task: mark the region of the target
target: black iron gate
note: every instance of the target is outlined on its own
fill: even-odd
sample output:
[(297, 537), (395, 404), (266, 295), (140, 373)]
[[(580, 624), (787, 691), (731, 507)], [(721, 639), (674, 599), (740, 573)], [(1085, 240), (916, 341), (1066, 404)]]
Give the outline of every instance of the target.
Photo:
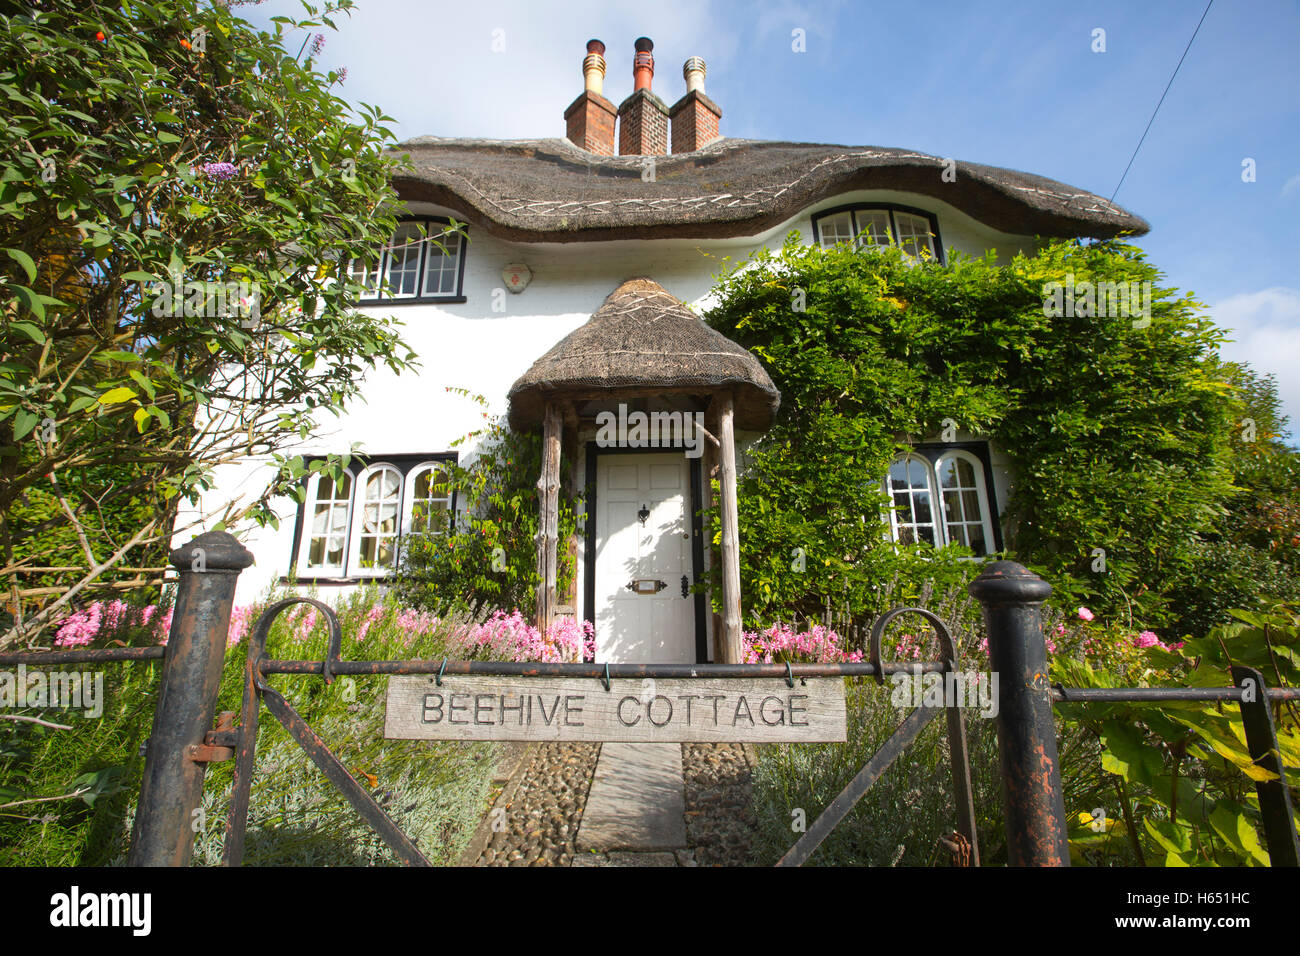
[[(957, 653), (945, 622), (923, 608), (896, 608), (880, 618), (871, 631), (869, 662), (833, 664), (671, 665), (523, 663), (433, 660), (341, 661), (342, 630), (332, 608), (311, 598), (290, 598), (273, 604), (262, 615), (249, 638), (239, 725), (230, 711), (219, 715), (212, 729), (237, 575), (253, 557), (230, 534), (209, 531), (171, 554), (171, 562), (181, 571), (176, 606), (167, 647), (0, 654), (0, 665), (163, 660), (162, 678), (129, 853), (131, 866), (188, 865), (192, 852), (191, 814), (200, 803), (208, 763), (235, 758), (234, 784), (225, 833), (223, 865), (241, 864), (262, 703), (400, 859), (408, 865), (428, 865), (427, 859), (268, 680), (274, 674), (319, 675), (328, 683), (343, 675), (434, 675), (439, 684), (446, 675), (545, 676), (602, 679), (689, 678), (737, 678), (884, 677), (896, 673), (947, 673), (957, 670)], [(1069, 866), (1065, 813), (1052, 716), (1052, 703), (1100, 701), (1222, 701), (1239, 703), (1251, 759), (1275, 776), (1256, 783), (1268, 852), (1273, 866), (1300, 866), (1300, 846), (1269, 702), (1300, 699), (1300, 688), (1267, 688), (1259, 671), (1233, 666), (1233, 688), (1158, 688), (1070, 689), (1049, 686), (1039, 607), (1052, 592), (1049, 585), (1014, 562), (993, 562), (969, 587), (981, 605), (988, 634), (991, 672), (999, 674), (997, 727), (1009, 864), (1016, 866)], [(980, 865), (963, 714), (955, 700), (943, 706), (918, 706), (776, 865), (801, 866), (895, 760), (941, 711), (945, 712), (958, 828), (945, 843), (958, 864)], [(330, 637), (324, 661), (268, 659), (265, 642), (276, 616), (299, 602), (311, 604), (329, 620)], [(940, 639), (940, 660), (917, 665), (881, 661), (881, 642), (888, 624), (906, 613), (926, 619)]]

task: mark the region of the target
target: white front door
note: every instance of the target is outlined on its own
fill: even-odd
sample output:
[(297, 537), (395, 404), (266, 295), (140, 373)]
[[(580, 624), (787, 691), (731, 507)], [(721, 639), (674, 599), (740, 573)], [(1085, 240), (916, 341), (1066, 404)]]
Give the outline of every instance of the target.
[(597, 461), (595, 595), (596, 661), (601, 662), (642, 663), (694, 663), (696, 659), (694, 597), (682, 597), (682, 577), (694, 581), (692, 573), (687, 458), (682, 454), (601, 454)]

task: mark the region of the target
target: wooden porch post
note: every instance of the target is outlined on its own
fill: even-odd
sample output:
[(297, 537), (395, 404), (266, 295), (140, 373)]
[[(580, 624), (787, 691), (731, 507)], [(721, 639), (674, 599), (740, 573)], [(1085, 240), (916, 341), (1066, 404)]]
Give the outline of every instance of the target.
[(558, 496), (560, 484), (561, 438), (563, 423), (560, 407), (555, 401), (549, 401), (546, 406), (543, 423), (543, 439), (541, 471), (537, 484), (539, 500), (539, 525), (537, 535), (537, 567), (539, 576), (536, 605), (536, 625), (544, 634), (552, 623), (557, 603), (558, 523)]
[(723, 628), (718, 643), (719, 663), (741, 663), (742, 651), (742, 628), (740, 583), (736, 461), (734, 431), (734, 396), (728, 392), (719, 396), (718, 434), (720, 467), (720, 502), (723, 600)]

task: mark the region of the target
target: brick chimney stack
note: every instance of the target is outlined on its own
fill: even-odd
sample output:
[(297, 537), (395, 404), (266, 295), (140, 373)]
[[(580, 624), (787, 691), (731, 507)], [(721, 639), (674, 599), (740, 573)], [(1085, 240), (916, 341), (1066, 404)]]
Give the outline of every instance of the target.
[(664, 155), (668, 154), (669, 110), (661, 99), (653, 93), (651, 87), (654, 70), (653, 43), (648, 37), (636, 39), (633, 69), (635, 91), (618, 106), (619, 128), (619, 155)]
[(721, 111), (715, 102), (705, 95), (704, 82), (706, 67), (704, 60), (698, 57), (691, 57), (684, 63), (683, 74), (687, 84), (687, 93), (670, 109), (672, 150), (674, 154), (696, 150), (721, 137), (719, 129)]
[(604, 57), (605, 45), (596, 38), (587, 43), (587, 56), (583, 59), (584, 90), (564, 112), (567, 138), (577, 146), (590, 152), (606, 156), (615, 156), (615, 127), (618, 111), (612, 103), (602, 95), (606, 63)]

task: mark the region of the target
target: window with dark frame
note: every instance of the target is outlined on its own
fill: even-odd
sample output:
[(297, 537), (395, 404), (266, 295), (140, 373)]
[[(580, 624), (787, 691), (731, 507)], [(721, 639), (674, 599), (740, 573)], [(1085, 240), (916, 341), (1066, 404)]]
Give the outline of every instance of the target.
[(290, 565), (299, 580), (347, 582), (392, 576), (406, 537), (441, 535), (443, 523), (433, 517), (440, 513), (454, 513), (455, 499), (447, 483), (447, 467), (457, 461), (457, 452), (375, 457), (351, 464), (343, 480), (336, 483), (328, 475), (315, 474), (306, 479), (305, 501), (299, 506)]
[(348, 274), (364, 288), (359, 304), (413, 302), (463, 302), (463, 276), (465, 260), (465, 235), (460, 232), (443, 233), (451, 221), (436, 217), (402, 218), (391, 241), (381, 249), (375, 261), (351, 260)]
[(890, 497), (889, 526), (892, 539), (902, 544), (925, 542), (939, 548), (951, 544), (969, 547), (976, 557), (984, 557), (1001, 550), (1002, 546), (993, 476), (987, 443), (978, 442), (917, 445), (894, 460), (882, 484)]
[(841, 242), (853, 243), (859, 247), (896, 244), (906, 253), (916, 258), (930, 258), (942, 263), (943, 255), (936, 216), (923, 210), (894, 204), (856, 204), (828, 209), (811, 217), (814, 241), (825, 249)]

